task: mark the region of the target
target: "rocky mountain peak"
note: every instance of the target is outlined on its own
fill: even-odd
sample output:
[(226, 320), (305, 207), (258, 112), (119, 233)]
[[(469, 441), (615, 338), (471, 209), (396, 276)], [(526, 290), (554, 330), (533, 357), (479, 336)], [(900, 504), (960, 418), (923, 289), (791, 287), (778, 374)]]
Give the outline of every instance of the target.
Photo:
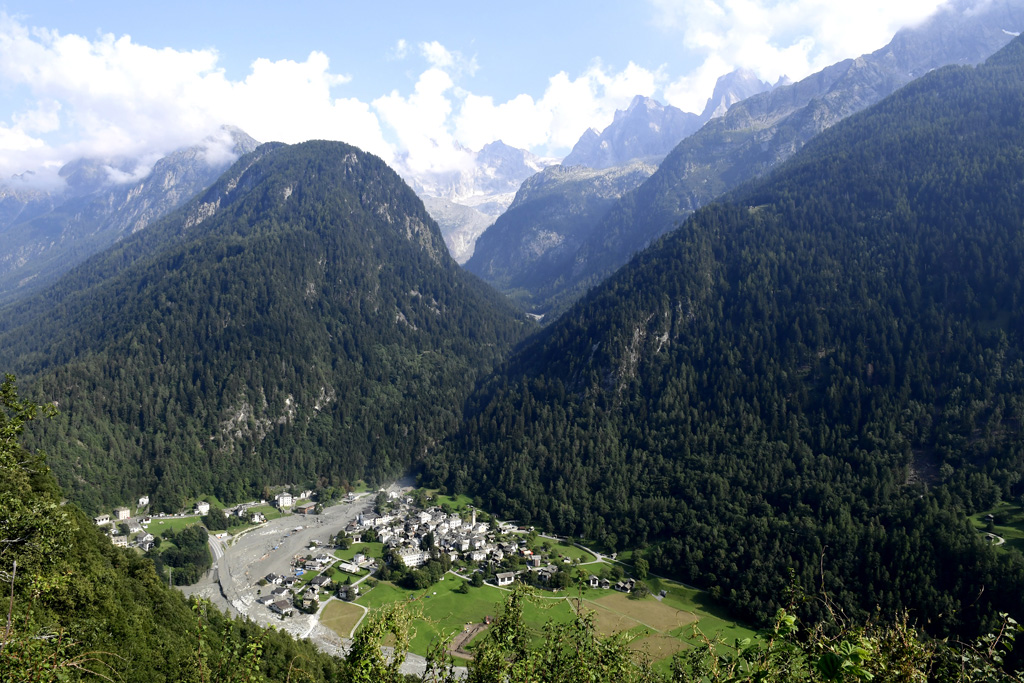
[(760, 80), (754, 72), (748, 69), (739, 69), (718, 78), (712, 95), (709, 99), (701, 116), (702, 120), (706, 121), (723, 115), (732, 105), (749, 97), (772, 89), (772, 84)]
[(586, 131), (561, 163), (566, 166), (579, 165), (597, 169), (603, 169), (623, 165), (635, 160), (658, 162), (681, 140), (698, 129), (701, 122), (698, 117), (670, 105), (664, 105), (649, 97), (637, 95), (626, 109), (617, 111), (611, 124), (600, 133), (592, 129)]

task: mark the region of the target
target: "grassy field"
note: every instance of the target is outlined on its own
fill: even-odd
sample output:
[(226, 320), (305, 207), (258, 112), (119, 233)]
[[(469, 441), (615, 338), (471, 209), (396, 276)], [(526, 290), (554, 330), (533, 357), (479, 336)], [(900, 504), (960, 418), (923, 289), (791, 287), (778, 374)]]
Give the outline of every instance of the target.
[[(625, 594), (604, 590), (585, 590), (580, 601), (578, 593), (556, 597), (546, 593), (531, 600), (524, 608), (524, 621), (533, 633), (535, 642), (540, 640), (544, 624), (550, 621), (563, 623), (570, 620), (578, 606), (594, 612), (596, 627), (603, 635), (626, 632), (634, 639), (629, 647), (649, 654), (658, 671), (669, 672), (672, 655), (689, 646), (694, 624), (709, 637), (719, 636), (730, 644), (735, 638), (751, 637), (753, 632), (732, 621), (718, 608), (712, 605), (708, 595), (667, 580), (653, 579), (649, 581), (653, 591), (667, 590), (666, 598), (660, 601), (651, 596), (641, 600), (630, 600)], [(449, 634), (460, 632), (467, 624), (482, 622), (486, 616), (498, 616), (509, 593), (490, 586), (471, 588), (466, 595), (454, 592), (465, 581), (450, 574), (427, 590), (409, 591), (384, 581), (358, 599), (358, 603), (371, 610), (393, 602), (405, 602), (416, 616), (416, 630), (410, 649), (417, 654), (426, 654), (431, 642), (442, 633)]]
[(453, 510), (458, 511), (466, 510), (468, 506), (472, 506), (472, 498), (465, 495), (451, 496), (438, 494), (435, 490), (428, 490), (428, 492), (433, 498), (433, 504), (440, 506), (446, 504), (451, 506)]
[[(392, 602), (406, 602), (417, 616), (416, 633), (412, 639), (411, 650), (418, 654), (426, 654), (432, 641), (443, 633), (449, 634), (461, 631), (466, 624), (482, 622), (486, 616), (494, 617), (499, 613), (508, 593), (490, 586), (469, 589), (469, 594), (453, 593), (455, 589), (461, 586), (464, 580), (449, 574), (445, 579), (426, 590), (409, 591), (387, 582), (382, 582), (356, 601), (371, 610)], [(571, 616), (571, 610), (566, 599), (553, 600), (539, 600), (524, 609), (524, 618), (527, 624), (538, 632), (541, 626), (549, 619), (567, 621)]]
[(332, 600), (325, 606), (320, 618), (320, 622), (332, 630), (341, 637), (348, 638), (356, 624), (362, 618), (364, 611), (354, 604), (338, 600)]
[[(596, 628), (605, 635), (626, 631), (634, 640), (629, 644), (632, 649), (645, 652), (654, 664), (655, 670), (666, 674), (670, 672), (672, 656), (677, 652), (701, 641), (699, 637), (694, 638), (694, 627), (709, 638), (719, 638), (726, 644), (732, 644), (736, 639), (751, 638), (755, 633), (729, 617), (722, 608), (714, 604), (707, 593), (686, 587), (674, 581), (649, 576), (647, 582), (654, 595), (638, 600), (631, 599), (625, 594), (613, 591), (588, 589), (584, 594), (584, 605), (596, 612)], [(662, 589), (667, 595), (660, 601), (654, 598)]]
[(654, 665), (655, 670), (664, 673), (670, 673), (672, 657), (678, 652), (688, 647), (687, 643), (676, 637), (663, 634), (652, 634), (633, 640), (630, 644), (630, 648), (635, 651), (644, 653)]
[(230, 535), (234, 537), (241, 533), (257, 526), (257, 524), (249, 523), (245, 523), (245, 524), (234, 526), (229, 527), (227, 531)]
[[(710, 638), (717, 636), (729, 644), (738, 639), (750, 638), (756, 635), (754, 631), (737, 622), (729, 616), (725, 609), (715, 603), (706, 592), (691, 588), (671, 580), (649, 577), (646, 582), (655, 596), (663, 589), (667, 592), (661, 603), (682, 611), (690, 612), (698, 617), (696, 623), (697, 627), (702, 633)], [(690, 641), (691, 628), (686, 628), (682, 634)]]
[[(683, 627), (697, 622), (699, 618), (693, 612), (650, 598), (635, 600), (625, 594), (615, 591), (602, 591), (607, 594), (593, 599), (585, 599), (584, 604), (589, 608), (595, 608), (598, 614), (599, 630), (607, 636), (622, 631), (627, 631), (639, 626), (663, 633), (672, 633)], [(604, 629), (600, 628), (601, 620), (613, 626)]]
[(370, 557), (380, 560), (383, 553), (383, 543), (375, 542), (377, 543), (353, 543), (348, 550), (334, 550), (335, 557), (345, 561), (351, 561), (357, 553), (361, 552)]
[(282, 513), (276, 507), (269, 505), (262, 505), (260, 506), (255, 506), (248, 509), (250, 515), (258, 512), (263, 514), (268, 521), (282, 517)]
[(341, 569), (335, 564), (331, 571), (332, 571), (330, 578), (336, 583), (345, 583), (347, 579), (355, 580), (370, 573), (369, 569), (361, 569), (357, 574), (352, 574)]
[(170, 518), (164, 518), (154, 517), (152, 521), (147, 527), (147, 531), (155, 536), (161, 537), (168, 531), (172, 529), (175, 533), (189, 526), (201, 524), (200, 517)]
[(983, 533), (987, 530), (988, 523), (984, 518), (989, 514), (993, 514), (996, 518), (993, 533), (1005, 539), (1006, 543), (1000, 546), (1003, 550), (1013, 550), (1019, 552), (1024, 552), (1024, 509), (1018, 504), (1002, 502), (993, 509), (981, 512), (970, 517), (972, 524)]
[(579, 558), (581, 563), (586, 563), (595, 561), (595, 557), (589, 553), (577, 547), (565, 543), (553, 541), (550, 539), (539, 538), (534, 545), (534, 550), (540, 550), (545, 543), (550, 544), (552, 552), (556, 552), (564, 558), (574, 559)]

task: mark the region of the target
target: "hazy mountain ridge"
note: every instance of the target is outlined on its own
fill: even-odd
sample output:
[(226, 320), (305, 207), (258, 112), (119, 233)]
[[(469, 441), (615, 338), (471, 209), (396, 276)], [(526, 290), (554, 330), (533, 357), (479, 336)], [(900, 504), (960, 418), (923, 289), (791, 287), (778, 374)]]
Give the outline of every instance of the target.
[(736, 103), (723, 115), (712, 119), (668, 154), (657, 170), (648, 180), (611, 206), (570, 260), (573, 268), (547, 281), (529, 283), (525, 294), (537, 314), (564, 310), (566, 306), (659, 236), (679, 225), (689, 213), (730, 189), (762, 174), (793, 154), (817, 134), (851, 114), (873, 104), (915, 78), (946, 64), (977, 64), (1012, 39), (1007, 31), (1024, 25), (1024, 3), (1019, 0), (991, 0), (975, 11), (971, 2), (961, 0), (943, 8), (923, 25), (900, 31), (888, 45), (871, 54), (843, 61), (795, 83), (779, 86)]
[(582, 166), (552, 166), (525, 181), (510, 206), (478, 240), (474, 254), (465, 264), (466, 268), (505, 292), (529, 311), (536, 312), (536, 301), (557, 291), (562, 274), (571, 270), (576, 252), (589, 236), (591, 230), (620, 196), (638, 186), (655, 172), (656, 166), (635, 160), (626, 165), (604, 169), (594, 169)]
[(585, 166), (595, 169), (604, 169), (622, 165), (635, 160), (645, 160), (656, 164), (681, 140), (698, 129), (702, 122), (700, 116), (683, 111), (670, 105), (663, 106), (654, 99), (637, 95), (625, 110), (616, 110), (613, 122), (600, 132), (592, 128), (587, 130), (566, 157), (561, 162), (563, 166)]
[(701, 125), (747, 95), (771, 88), (750, 72), (740, 70), (720, 77), (700, 117), (637, 95), (626, 110), (617, 111), (614, 120), (602, 133), (589, 129), (560, 165), (548, 168), (524, 182), (511, 205), (478, 240), (473, 256), (463, 265), (512, 297), (534, 315), (550, 313), (550, 300), (559, 298), (575, 268), (579, 250), (594, 237), (594, 232), (614, 202), (649, 178), (667, 153)]
[(780, 77), (779, 81), (774, 85), (761, 81), (750, 69), (740, 69), (719, 78), (712, 95), (709, 99), (701, 116), (702, 125), (710, 120), (724, 115), (734, 104), (776, 87), (787, 85), (791, 83), (786, 77)]
[(143, 229), (153, 221), (167, 214), (213, 182), (236, 158), (255, 149), (257, 142), (239, 129), (225, 127), (220, 135), (193, 146), (176, 151), (158, 160), (141, 179), (122, 181), (138, 171), (139, 160), (114, 160), (80, 159), (69, 163), (59, 172), (67, 186), (52, 192), (30, 191), (17, 188), (18, 183), (10, 183), (0, 206), (7, 209), (0, 225), (0, 236), (6, 244), (0, 258), (0, 302), (9, 301), (35, 291), (50, 283), (73, 266), (125, 236)]
[(940, 8), (937, 14), (919, 27), (899, 31), (889, 44), (873, 53), (833, 65), (794, 84), (759, 94), (733, 106), (725, 115), (713, 120), (670, 153), (651, 179), (610, 211), (602, 226), (594, 234), (601, 235), (583, 249), (573, 278), (593, 282), (622, 263), (622, 259), (677, 225), (686, 215), (729, 189), (764, 172), (786, 159), (814, 136), (844, 118), (875, 103), (917, 77), (946, 64), (978, 64), (1012, 39), (1003, 28), (1024, 26), (1024, 3), (1019, 0), (992, 0), (977, 11), (966, 11), (975, 4), (962, 0)]
[(410, 169), (405, 158), (399, 158), (396, 165), (398, 171), (425, 202), (433, 218), (438, 222), (452, 257), (462, 264), (472, 255), (476, 239), (510, 204), (522, 182), (532, 175), (553, 164), (554, 160), (540, 158), (527, 151), (509, 146), (499, 140), (488, 144), (475, 153), (464, 149), (463, 168), (441, 172), (431, 171), (417, 171)]

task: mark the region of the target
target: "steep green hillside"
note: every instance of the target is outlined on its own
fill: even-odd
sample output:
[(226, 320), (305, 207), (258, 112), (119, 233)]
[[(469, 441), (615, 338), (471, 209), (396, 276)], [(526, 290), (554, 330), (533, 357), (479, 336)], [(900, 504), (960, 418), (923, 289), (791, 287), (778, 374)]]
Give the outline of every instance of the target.
[(953, 67), (935, 71), (864, 113), (833, 127), (765, 182), (703, 210), (638, 257), (528, 344), (472, 400), (465, 427), (432, 465), (435, 475), (457, 490), (470, 490), (510, 517), (602, 542), (611, 549), (641, 546), (653, 566), (709, 588), (750, 618), (764, 620), (774, 613), (792, 570), (804, 586), (822, 587), (851, 614), (907, 607), (923, 622), (943, 615), (949, 627), (971, 629), (1000, 609), (1024, 615), (1024, 561), (988, 548), (963, 514), (1024, 491), (1024, 308), (1024, 121), (1024, 42), (1018, 39), (980, 68)]
[(14, 370), (39, 398), (58, 401), (61, 414), (43, 429), (37, 445), (47, 448), (55, 474), (75, 499), (90, 509), (152, 493), (157, 506), (173, 507), (197, 492), (210, 492), (227, 501), (254, 494), (273, 483), (341, 484), (361, 478), (379, 482), (404, 470), (430, 444), (456, 425), (471, 383), (531, 327), (497, 295), (450, 260), (437, 227), (410, 189), (380, 160), (341, 143), (312, 142), (294, 146), (266, 145), (240, 160), (220, 181), (182, 210), (84, 264), (42, 295), (0, 313), (0, 366)]
[(262, 630), (250, 622), (232, 622), (215, 611), (194, 611), (179, 592), (167, 588), (150, 561), (129, 550), (117, 549), (76, 506), (61, 504), (61, 492), (49, 474), (42, 456), (18, 445), (26, 424), (39, 416), (36, 406), (19, 398), (10, 375), (0, 386), (0, 539), (0, 579), (3, 583), (5, 624), (0, 633), (0, 680), (5, 682), (99, 680), (146, 683), (179, 683), (215, 680), (336, 681), (343, 667), (339, 660), (319, 653), (310, 643), (298, 643), (285, 633)]

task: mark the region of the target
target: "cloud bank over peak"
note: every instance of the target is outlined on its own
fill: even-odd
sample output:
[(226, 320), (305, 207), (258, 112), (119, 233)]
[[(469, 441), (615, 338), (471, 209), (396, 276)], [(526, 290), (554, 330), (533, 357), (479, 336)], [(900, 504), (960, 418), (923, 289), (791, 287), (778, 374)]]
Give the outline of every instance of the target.
[(839, 61), (872, 51), (886, 44), (900, 28), (920, 22), (945, 4), (947, 0), (865, 0), (853, 3), (826, 0), (649, 0), (656, 17), (654, 24), (662, 30), (680, 36), (682, 42), (697, 56), (699, 63), (691, 72), (675, 79), (664, 88), (667, 102), (688, 111), (698, 111), (718, 76), (739, 68), (751, 69), (762, 80), (775, 83), (782, 75), (797, 80)]
[(614, 66), (595, 56), (574, 71), (557, 66), (538, 78), (535, 91), (501, 95), (477, 90), (488, 65), (438, 40), (390, 39), (379, 47), (379, 62), (402, 72), (396, 81), (375, 83), (372, 56), (350, 64), (333, 62), (326, 49), (313, 49), (300, 59), (256, 57), (238, 78), (229, 78), (218, 49), (153, 48), (135, 41), (131, 35), (98, 34), (92, 38), (28, 25), (24, 20), (0, 12), (0, 179), (31, 171), (36, 182), (55, 177), (57, 169), (74, 158), (146, 158), (195, 143), (215, 133), (223, 123), (237, 126), (258, 140), (292, 143), (315, 138), (343, 140), (378, 155), (407, 174), (458, 171), (473, 163), (473, 152), (495, 139), (549, 158), (566, 154), (587, 128), (603, 129), (638, 95), (649, 96), (691, 112), (701, 112), (719, 76), (744, 66), (771, 83), (784, 73), (797, 79), (838, 60), (881, 47), (900, 26), (924, 18), (941, 3), (937, 0), (908, 0), (902, 3), (867, 0), (850, 7), (819, 0), (648, 0), (653, 31), (664, 31), (690, 60), (683, 68), (667, 54), (665, 63), (650, 65), (629, 60)]

